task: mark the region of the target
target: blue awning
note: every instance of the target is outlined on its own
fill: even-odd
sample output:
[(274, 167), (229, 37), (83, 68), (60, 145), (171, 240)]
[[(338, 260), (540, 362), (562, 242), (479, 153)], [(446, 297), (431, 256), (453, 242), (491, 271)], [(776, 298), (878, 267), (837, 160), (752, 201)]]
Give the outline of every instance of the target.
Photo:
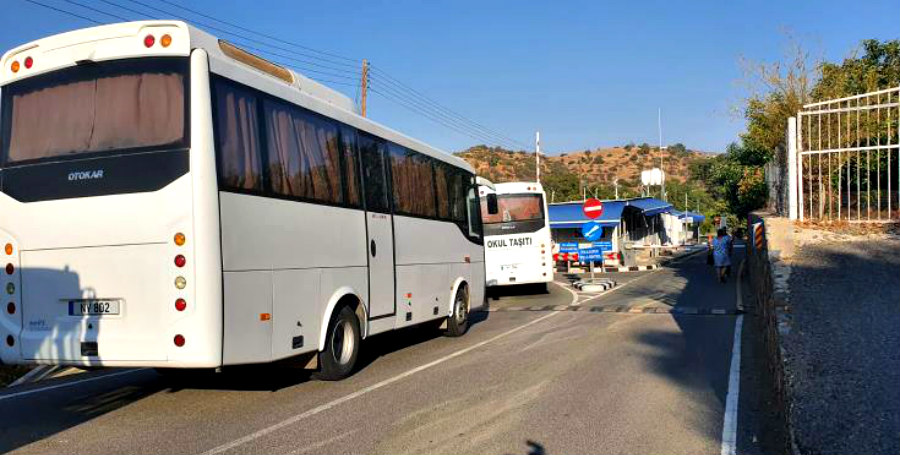
[(627, 205), (640, 209), (645, 216), (651, 216), (662, 213), (668, 212), (672, 209), (672, 205), (664, 201), (653, 198), (640, 198), (638, 199), (633, 199), (626, 201)]
[(622, 211), (625, 206), (625, 201), (603, 201), (603, 212), (601, 216), (594, 220), (588, 219), (584, 214), (582, 208), (583, 202), (573, 202), (554, 204), (548, 205), (550, 224), (550, 228), (580, 228), (585, 223), (591, 221), (596, 221), (606, 227), (614, 227), (618, 225), (620, 221)]
[(680, 216), (683, 218), (690, 218), (696, 223), (700, 223), (704, 221), (705, 220), (705, 216), (701, 214), (693, 212), (685, 212)]

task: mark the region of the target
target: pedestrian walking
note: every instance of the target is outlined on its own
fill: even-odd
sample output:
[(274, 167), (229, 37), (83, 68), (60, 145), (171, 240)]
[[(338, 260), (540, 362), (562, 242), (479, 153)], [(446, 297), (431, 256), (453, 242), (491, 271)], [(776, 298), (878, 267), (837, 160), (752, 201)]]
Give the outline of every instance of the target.
[(714, 263), (717, 272), (717, 276), (720, 282), (724, 283), (730, 275), (731, 269), (731, 257), (733, 250), (733, 241), (732, 237), (728, 235), (726, 228), (721, 228), (717, 231), (717, 235), (712, 244), (712, 248)]

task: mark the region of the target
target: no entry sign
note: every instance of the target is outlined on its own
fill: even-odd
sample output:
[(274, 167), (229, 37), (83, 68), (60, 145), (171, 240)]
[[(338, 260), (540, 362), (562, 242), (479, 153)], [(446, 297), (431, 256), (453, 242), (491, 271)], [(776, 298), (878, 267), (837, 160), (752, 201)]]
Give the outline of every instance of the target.
[(590, 219), (595, 219), (601, 216), (603, 212), (603, 205), (601, 201), (595, 198), (590, 198), (585, 201), (583, 207), (583, 211), (586, 217)]

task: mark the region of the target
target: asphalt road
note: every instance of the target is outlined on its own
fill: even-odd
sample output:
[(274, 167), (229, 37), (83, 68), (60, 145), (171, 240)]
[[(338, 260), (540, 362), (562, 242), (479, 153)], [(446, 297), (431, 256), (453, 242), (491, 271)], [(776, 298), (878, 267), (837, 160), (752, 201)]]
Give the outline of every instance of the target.
[[(468, 335), (449, 339), (427, 329), (412, 329), (374, 337), (364, 346), (361, 370), (342, 382), (319, 382), (300, 371), (266, 367), (241, 368), (221, 374), (172, 380), (150, 370), (92, 372), (64, 382), (51, 382), (0, 393), (0, 452), (33, 453), (575, 453), (721, 453), (724, 416), (735, 323), (736, 281), (718, 284), (700, 255), (659, 270), (628, 275), (615, 290), (601, 296), (580, 295), (555, 284), (548, 293), (504, 292), (491, 302), (492, 311), (479, 313)], [(738, 452), (773, 452), (757, 437), (766, 423), (758, 410), (765, 407), (754, 379), (742, 389), (738, 419)], [(701, 308), (729, 310), (724, 314), (684, 314), (676, 312), (630, 312), (631, 308)], [(601, 311), (607, 305), (625, 311)]]

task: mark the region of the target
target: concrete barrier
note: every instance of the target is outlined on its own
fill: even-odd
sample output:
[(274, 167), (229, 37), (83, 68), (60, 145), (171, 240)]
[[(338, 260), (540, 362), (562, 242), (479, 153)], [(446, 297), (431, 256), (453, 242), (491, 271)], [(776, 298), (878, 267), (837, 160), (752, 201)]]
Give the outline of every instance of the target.
[[(766, 362), (772, 381), (779, 423), (784, 429), (786, 443), (785, 452), (791, 454), (797, 454), (797, 448), (790, 422), (791, 403), (790, 394), (784, 367), (784, 351), (781, 338), (782, 330), (789, 328), (789, 296), (786, 289), (789, 267), (787, 263), (794, 252), (793, 227), (788, 220), (767, 212), (753, 212), (748, 217), (748, 231), (752, 234), (747, 256), (747, 271), (753, 295), (753, 301), (745, 304), (750, 313), (761, 320), (766, 354)], [(764, 237), (758, 241), (752, 237), (757, 231)]]

